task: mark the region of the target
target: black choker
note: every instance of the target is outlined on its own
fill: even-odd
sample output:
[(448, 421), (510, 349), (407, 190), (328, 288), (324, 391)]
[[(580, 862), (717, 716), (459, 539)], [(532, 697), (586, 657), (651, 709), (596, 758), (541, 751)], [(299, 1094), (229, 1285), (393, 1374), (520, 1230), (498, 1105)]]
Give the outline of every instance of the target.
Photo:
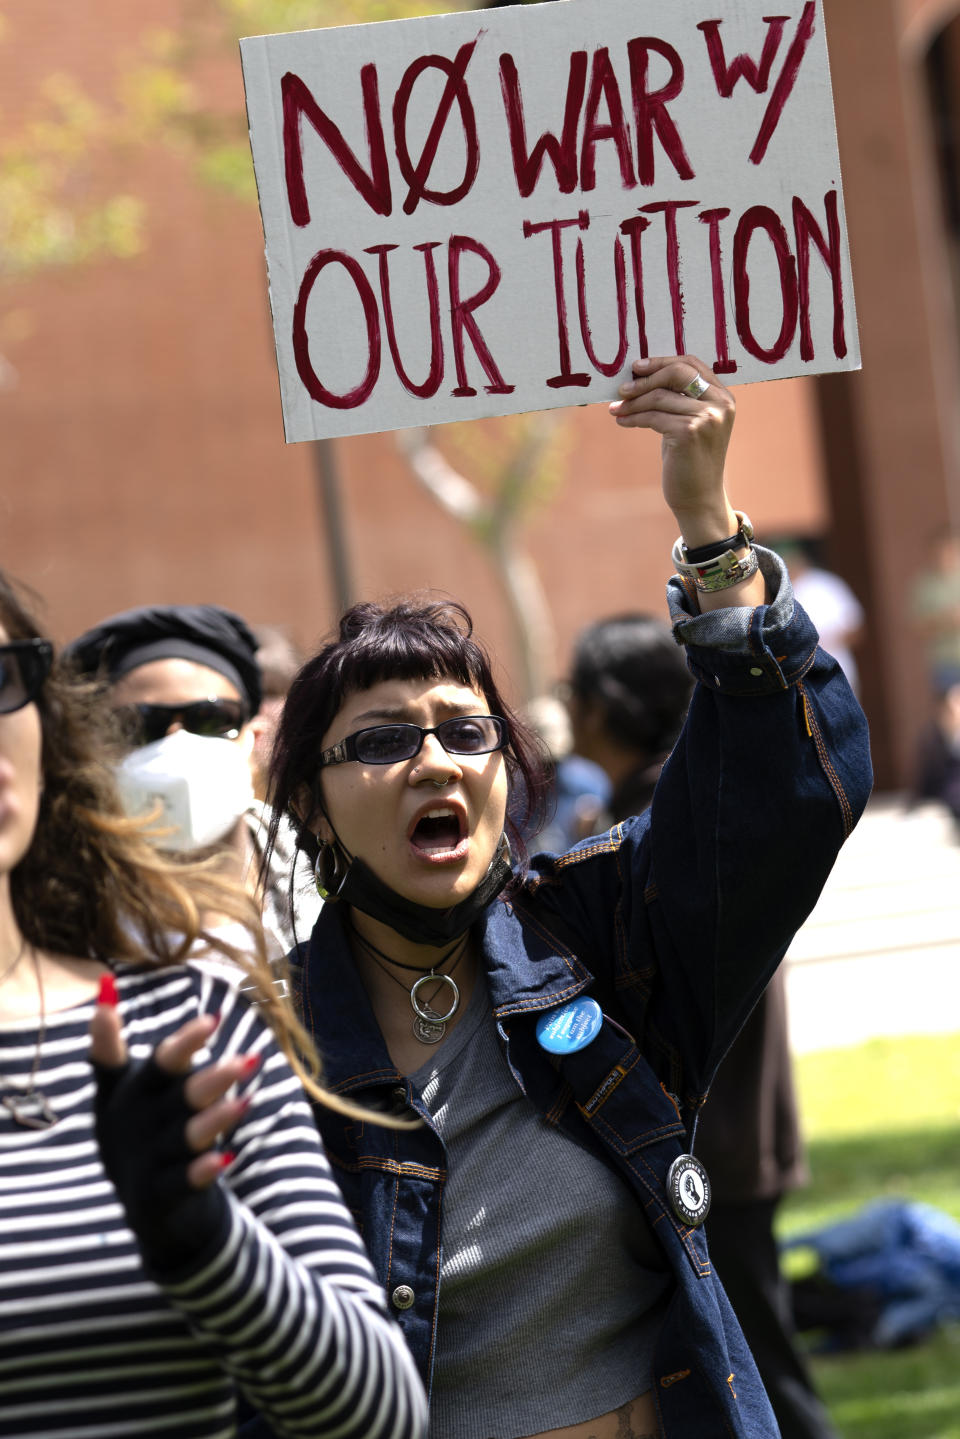
[[(410, 1002), (415, 1016), (411, 1030), (419, 1042), (432, 1045), (441, 1041), (445, 1036), (447, 1026), (458, 1010), (460, 1003), (460, 990), (451, 975), (466, 952), (468, 935), (464, 935), (428, 970), (396, 961), (360, 934), (352, 924), (348, 924), (349, 931), (379, 967), (402, 988), (406, 989), (406, 983), (391, 971), (383, 961), (420, 975), (409, 989)], [(428, 999), (421, 1000), (419, 996), (420, 988), (432, 981), (447, 984), (453, 992), (449, 1010), (441, 1016), (432, 1006), (440, 990), (435, 990)], [(438, 969), (455, 954), (456, 958), (449, 971)]]

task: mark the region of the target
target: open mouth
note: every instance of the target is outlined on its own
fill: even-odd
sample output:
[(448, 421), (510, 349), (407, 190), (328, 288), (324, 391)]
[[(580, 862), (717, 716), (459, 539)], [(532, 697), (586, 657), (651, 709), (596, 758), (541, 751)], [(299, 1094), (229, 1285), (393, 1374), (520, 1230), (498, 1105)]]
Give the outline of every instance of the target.
[(448, 806), (439, 806), (428, 811), (419, 817), (410, 835), (410, 842), (419, 853), (432, 856), (449, 855), (458, 851), (466, 839), (464, 816), (458, 810)]

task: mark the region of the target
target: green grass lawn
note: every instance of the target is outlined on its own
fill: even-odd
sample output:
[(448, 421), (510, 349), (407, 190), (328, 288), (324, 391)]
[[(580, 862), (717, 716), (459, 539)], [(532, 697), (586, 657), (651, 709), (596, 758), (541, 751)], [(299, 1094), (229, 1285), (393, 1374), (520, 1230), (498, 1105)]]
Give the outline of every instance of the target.
[[(877, 1197), (900, 1197), (927, 1202), (960, 1219), (960, 1035), (875, 1040), (858, 1048), (809, 1054), (797, 1060), (797, 1077), (812, 1177), (811, 1186), (791, 1196), (782, 1208), (779, 1229), (786, 1236), (852, 1212)], [(960, 1439), (960, 1327), (951, 1327), (930, 1342), (905, 1351), (816, 1359), (815, 1377), (842, 1439)]]
[(960, 1439), (960, 1327), (941, 1331), (934, 1340), (913, 1349), (880, 1355), (859, 1355), (814, 1361), (814, 1377), (842, 1439)]

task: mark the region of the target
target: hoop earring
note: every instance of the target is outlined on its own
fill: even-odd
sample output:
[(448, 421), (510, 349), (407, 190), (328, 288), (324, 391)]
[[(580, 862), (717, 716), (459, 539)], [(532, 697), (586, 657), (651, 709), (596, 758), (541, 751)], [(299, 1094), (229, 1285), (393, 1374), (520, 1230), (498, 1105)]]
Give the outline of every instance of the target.
[(340, 898), (339, 892), (346, 877), (346, 867), (342, 862), (342, 857), (337, 845), (323, 840), (317, 835), (318, 852), (313, 867), (314, 878), (317, 890), (322, 900), (328, 903), (336, 903)]

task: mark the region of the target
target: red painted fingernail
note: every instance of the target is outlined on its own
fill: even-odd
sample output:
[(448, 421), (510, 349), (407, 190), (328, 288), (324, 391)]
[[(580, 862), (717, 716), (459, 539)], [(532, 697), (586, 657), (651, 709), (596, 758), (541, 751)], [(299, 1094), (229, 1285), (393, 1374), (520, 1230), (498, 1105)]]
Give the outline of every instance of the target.
[(250, 1075), (260, 1067), (261, 1059), (259, 1055), (249, 1055), (244, 1058), (242, 1071), (244, 1075)]
[(249, 1096), (245, 1096), (237, 1101), (238, 1109), (240, 1115), (246, 1114), (251, 1105), (253, 1099)]
[(235, 1160), (236, 1156), (235, 1152), (229, 1151), (223, 1151), (220, 1156), (220, 1168), (225, 1169), (231, 1165)]
[(118, 999), (116, 983), (113, 975), (108, 972), (101, 977), (97, 1000), (97, 1004), (112, 1007), (116, 1007)]

